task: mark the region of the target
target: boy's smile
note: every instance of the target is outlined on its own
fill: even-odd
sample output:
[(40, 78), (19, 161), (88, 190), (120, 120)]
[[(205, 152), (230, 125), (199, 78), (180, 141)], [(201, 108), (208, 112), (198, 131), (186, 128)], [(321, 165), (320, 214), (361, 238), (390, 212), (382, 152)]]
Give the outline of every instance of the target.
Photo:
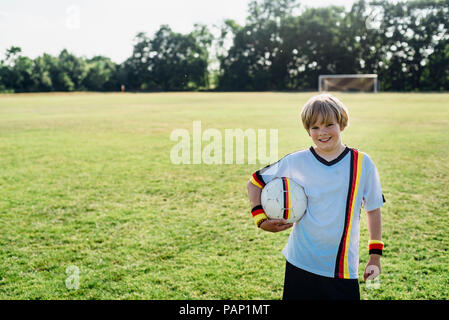
[(331, 137), (327, 137), (329, 138), (323, 138), (318, 140), (323, 143), (328, 143), (326, 142), (330, 141)]

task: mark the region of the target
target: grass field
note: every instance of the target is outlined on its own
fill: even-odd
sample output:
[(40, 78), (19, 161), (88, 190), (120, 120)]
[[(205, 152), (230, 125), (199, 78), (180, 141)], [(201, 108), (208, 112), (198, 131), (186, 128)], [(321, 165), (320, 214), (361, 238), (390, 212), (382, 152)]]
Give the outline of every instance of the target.
[[(281, 299), (285, 264), (281, 252), (290, 231), (273, 234), (257, 230), (250, 216), (246, 188), (249, 175), (262, 165), (173, 165), (170, 160), (170, 150), (176, 143), (168, 138), (174, 129), (186, 129), (191, 133), (193, 120), (201, 120), (203, 130), (213, 128), (223, 131), (228, 128), (279, 129), (279, 157), (296, 150), (310, 147), (311, 143), (298, 118), (298, 110), (313, 93), (225, 93), (87, 94), (44, 94), (0, 95), (0, 299)], [(387, 201), (383, 209), (383, 237), (385, 244), (380, 289), (370, 289), (360, 280), (361, 299), (449, 299), (449, 94), (381, 94), (338, 94), (350, 111), (351, 125), (343, 134), (343, 143), (367, 152), (377, 165)], [(360, 240), (360, 276), (366, 264), (368, 234), (363, 211)]]

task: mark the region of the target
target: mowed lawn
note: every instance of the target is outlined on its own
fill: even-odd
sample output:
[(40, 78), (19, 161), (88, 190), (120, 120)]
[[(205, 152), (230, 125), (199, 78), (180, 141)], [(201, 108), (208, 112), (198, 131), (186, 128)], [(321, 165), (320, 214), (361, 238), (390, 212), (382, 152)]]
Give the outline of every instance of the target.
[[(169, 154), (176, 142), (169, 139), (174, 129), (187, 129), (192, 137), (193, 121), (200, 120), (202, 130), (217, 129), (224, 135), (225, 129), (279, 129), (279, 156), (311, 146), (311, 140), (303, 129), (298, 116), (300, 107), (315, 93), (189, 93), (119, 94), (76, 93), (72, 94), (40, 94), (0, 95), (0, 299), (281, 299), (285, 264), (281, 251), (290, 231), (273, 234), (258, 230), (252, 221), (246, 187), (250, 173), (266, 164), (172, 164)], [(350, 111), (350, 127), (343, 132), (343, 143), (368, 153), (377, 165), (387, 202), (382, 211), (385, 248), (379, 289), (371, 289), (360, 279), (361, 299), (449, 299), (449, 94), (356, 94), (337, 94)], [(359, 273), (361, 278), (368, 258), (366, 216), (362, 211)]]

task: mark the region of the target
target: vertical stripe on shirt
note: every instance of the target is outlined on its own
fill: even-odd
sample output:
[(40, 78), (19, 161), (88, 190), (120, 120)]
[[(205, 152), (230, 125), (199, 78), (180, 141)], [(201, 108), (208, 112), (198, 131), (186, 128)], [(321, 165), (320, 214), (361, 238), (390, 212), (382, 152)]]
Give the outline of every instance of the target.
[(284, 177), (282, 179), (283, 183), (284, 203), (284, 211), (283, 218), (285, 219), (289, 219), (290, 217), (291, 204), (290, 193), (290, 183), (288, 178)]
[(348, 279), (349, 277), (349, 266), (348, 259), (350, 234), (352, 225), (355, 203), (357, 195), (363, 160), (363, 153), (358, 153), (357, 149), (352, 149), (350, 165), (350, 173), (347, 199), (346, 204), (345, 221), (342, 236), (339, 247), (336, 260), (334, 277)]

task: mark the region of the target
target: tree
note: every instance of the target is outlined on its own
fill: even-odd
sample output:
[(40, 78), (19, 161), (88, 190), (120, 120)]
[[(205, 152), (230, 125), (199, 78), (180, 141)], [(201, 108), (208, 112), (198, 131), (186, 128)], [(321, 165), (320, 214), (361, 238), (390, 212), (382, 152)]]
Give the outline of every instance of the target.
[(208, 77), (207, 69), (208, 55), (207, 50), (211, 40), (207, 30), (205, 26), (199, 26), (191, 33), (185, 35), (173, 32), (168, 25), (162, 25), (153, 38), (149, 38), (145, 33), (141, 33), (137, 34), (134, 47), (133, 54), (125, 63), (125, 68), (127, 75), (127, 83), (131, 88), (139, 90), (162, 90), (166, 91), (179, 90), (191, 90), (198, 89), (207, 85)]
[(284, 34), (285, 42), (290, 44), (287, 51), (292, 53), (288, 66), (290, 77), (290, 82), (289, 87), (293, 89), (314, 89), (317, 87), (318, 75), (323, 74), (353, 73), (355, 61), (354, 53), (353, 40), (349, 39), (347, 30), (343, 29), (344, 19), (344, 7), (331, 6), (324, 8), (311, 8), (307, 9), (299, 16), (292, 19), (292, 23), (289, 25)]
[(60, 91), (66, 91), (83, 90), (84, 88), (82, 85), (84, 79), (87, 73), (87, 66), (85, 61), (68, 52), (66, 49), (63, 49), (58, 57), (58, 74), (55, 83), (55, 90)]
[(142, 89), (143, 84), (149, 81), (149, 70), (148, 57), (147, 57), (150, 44), (150, 38), (143, 32), (139, 32), (134, 39), (135, 44), (134, 44), (132, 56), (127, 59), (122, 65), (120, 69), (120, 75), (127, 88), (131, 90), (138, 90)]
[[(449, 1), (430, 0), (426, 1), (419, 0), (411, 1), (391, 2), (384, 0), (372, 2), (371, 6), (378, 7), (382, 13), (381, 23), (382, 47), (383, 55), (379, 72), (385, 90), (405, 91), (418, 90), (427, 83), (426, 87), (430, 89), (429, 84), (439, 82), (426, 79), (430, 74), (426, 69), (430, 58), (435, 49), (445, 47), (439, 44), (448, 40)], [(436, 85), (433, 90), (440, 87)], [(445, 54), (438, 56), (443, 58)]]
[(289, 22), (294, 11), (299, 6), (296, 0), (279, 0), (271, 1), (267, 0), (259, 1), (253, 1), (249, 2), (247, 24), (241, 27), (231, 20), (226, 20), (221, 34), (234, 33), (233, 45), (226, 54), (219, 57), (220, 63), (219, 86), (220, 90), (269, 90), (284, 89), (289, 76), (287, 66), (290, 59), (290, 53), (286, 48), (289, 44), (285, 42), (282, 36), (285, 24)]
[(10, 91), (14, 92), (16, 81), (17, 75), (13, 73), (13, 68), (16, 61), (20, 55), (21, 51), (20, 47), (12, 46), (6, 50), (5, 55), (5, 59), (0, 61), (0, 79), (1, 83), (0, 88), (1, 91), (6, 91), (6, 92)]
[(33, 69), (33, 77), (35, 82), (35, 86), (33, 89), (36, 91), (44, 92), (49, 91), (53, 91), (52, 68), (54, 69), (54, 66), (57, 65), (57, 60), (53, 57), (47, 54), (42, 54), (44, 55), (38, 57), (34, 60)]
[(6, 60), (1, 62), (2, 67), (1, 68), (0, 75), (2, 79), (2, 87), (5, 89), (11, 89), (15, 92), (24, 92), (34, 88), (36, 84), (33, 77), (33, 61), (29, 58), (25, 56), (21, 55), (21, 48), (13, 46), (6, 50)]
[(221, 56), (220, 86), (222, 90), (275, 90), (316, 88), (319, 73), (336, 73), (351, 70), (355, 59), (353, 54), (347, 54), (349, 46), (344, 46), (341, 33), (345, 8), (332, 6), (327, 8), (313, 8), (303, 11), (301, 15), (294, 15), (299, 6), (295, 0), (279, 0), (273, 1), (265, 0), (263, 1), (252, 1), (249, 6), (249, 14), (246, 25), (235, 31), (234, 42), (227, 55)]
[(420, 82), (420, 89), (428, 91), (445, 91), (449, 90), (449, 41), (441, 41), (435, 46), (434, 50), (430, 56), (428, 57), (428, 61), (425, 66), (421, 75)]
[(82, 82), (82, 86), (88, 90), (97, 91), (104, 91), (119, 90), (120, 86), (118, 82), (117, 75), (117, 65), (109, 58), (101, 56), (96, 56), (91, 59), (87, 59), (86, 62), (87, 73)]

